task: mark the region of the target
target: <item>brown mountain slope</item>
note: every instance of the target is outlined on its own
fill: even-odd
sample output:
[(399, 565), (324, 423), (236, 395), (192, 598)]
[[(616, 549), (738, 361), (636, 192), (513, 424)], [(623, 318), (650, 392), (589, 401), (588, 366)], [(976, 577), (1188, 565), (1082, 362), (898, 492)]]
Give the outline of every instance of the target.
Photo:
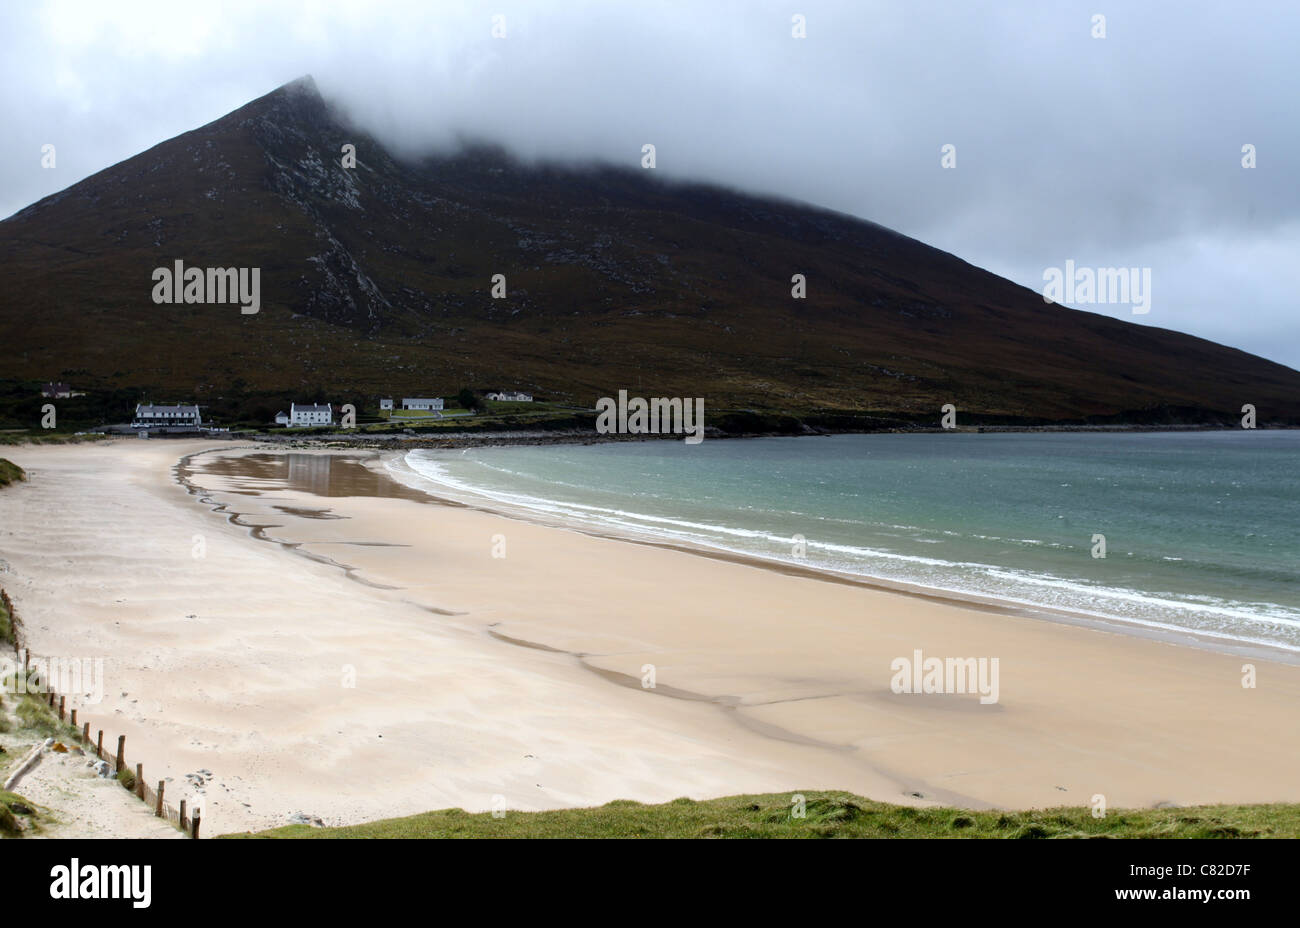
[[(332, 113), (307, 77), (46, 198), (0, 223), (2, 378), (48, 378), (73, 370), (83, 386), (146, 388), (204, 402), (231, 390), (295, 392), (313, 388), (371, 395), (500, 385), (587, 404), (622, 387), (647, 395), (704, 395), (711, 407), (933, 413), (950, 401), (963, 411), (1059, 421), (1179, 406), (1205, 417), (1238, 415), (1243, 402), (1257, 405), (1262, 420), (1300, 420), (1300, 372), (1203, 339), (1046, 304), (1038, 294), (880, 226), (824, 210), (702, 186), (660, 182), (651, 171), (523, 165), (488, 147), (407, 164)], [(188, 266), (261, 267), (262, 312), (245, 316), (233, 305), (155, 305), (151, 271), (179, 259)], [(489, 297), (491, 276), (507, 275), (507, 299)], [(808, 299), (792, 300), (790, 278), (807, 275)], [(343, 143), (357, 145), (357, 169), (339, 166)]]

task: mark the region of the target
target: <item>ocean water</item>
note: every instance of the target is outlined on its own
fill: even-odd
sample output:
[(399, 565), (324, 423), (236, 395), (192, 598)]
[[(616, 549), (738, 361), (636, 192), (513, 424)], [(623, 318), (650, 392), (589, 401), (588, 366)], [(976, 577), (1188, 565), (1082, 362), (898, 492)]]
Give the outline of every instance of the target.
[[(691, 447), (676, 441), (408, 452), (405, 461), (433, 493), (499, 509), (580, 522), (600, 530), (667, 539), (853, 574), (1116, 619), (1168, 630), (1189, 630), (1228, 642), (1266, 644), (1300, 652), (1300, 431), (1244, 431), (1195, 433), (895, 434), (707, 441)], [(1093, 557), (1096, 534), (1105, 535), (1106, 557)]]

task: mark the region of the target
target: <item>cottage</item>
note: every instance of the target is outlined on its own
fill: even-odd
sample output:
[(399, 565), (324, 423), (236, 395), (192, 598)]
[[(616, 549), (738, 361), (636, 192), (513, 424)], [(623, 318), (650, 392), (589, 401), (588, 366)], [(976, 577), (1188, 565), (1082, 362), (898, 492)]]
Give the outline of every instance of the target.
[(61, 383), (47, 383), (42, 386), (41, 392), (43, 397), (52, 398), (70, 398), (73, 394), (72, 388), (65, 384)]
[(379, 401), (379, 407), (381, 411), (391, 411), (393, 408), (393, 398), (381, 398)]
[(168, 427), (185, 428), (201, 428), (200, 408), (196, 405), (165, 405), (137, 404), (132, 428)]
[(332, 404), (311, 404), (299, 405), (292, 402), (287, 424), (292, 427), (325, 426), (333, 425)]
[(444, 409), (444, 400), (441, 398), (404, 398), (402, 401), (402, 409), (407, 410), (429, 410), (431, 411)]
[(511, 402), (532, 402), (534, 397), (530, 394), (518, 391), (504, 391), (500, 392), (491, 392), (487, 394), (487, 398), (491, 400)]

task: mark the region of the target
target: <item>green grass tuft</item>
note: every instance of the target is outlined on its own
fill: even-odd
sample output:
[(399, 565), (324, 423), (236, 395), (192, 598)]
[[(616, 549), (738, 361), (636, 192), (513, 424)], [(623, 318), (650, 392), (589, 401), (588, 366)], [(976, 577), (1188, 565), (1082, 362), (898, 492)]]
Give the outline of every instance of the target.
[(0, 458), (0, 488), (22, 481), (26, 479), (25, 471), (19, 466), (4, 458)]
[(16, 646), (13, 618), (9, 611), (2, 600), (0, 600), (0, 643), (7, 644), (12, 647)]
[(0, 838), (20, 837), (28, 833), (40, 831), (41, 815), (35, 805), (20, 795), (12, 792), (0, 790)]
[(74, 743), (80, 734), (66, 721), (60, 721), (56, 710), (50, 707), (44, 697), (39, 694), (26, 693), (21, 696), (16, 711), (19, 724), (23, 728), (39, 734), (43, 737), (53, 737), (68, 743)]

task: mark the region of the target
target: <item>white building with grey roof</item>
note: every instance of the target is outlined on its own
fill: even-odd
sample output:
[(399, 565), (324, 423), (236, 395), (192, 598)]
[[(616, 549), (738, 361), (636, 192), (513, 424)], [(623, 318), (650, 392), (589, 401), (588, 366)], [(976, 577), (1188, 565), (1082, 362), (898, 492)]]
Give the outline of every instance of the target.
[(202, 423), (200, 409), (197, 405), (167, 405), (137, 404), (132, 428), (170, 427), (183, 428), (200, 428)]
[(302, 405), (291, 403), (288, 426), (292, 427), (327, 426), (334, 424), (331, 404), (306, 404)]
[(407, 410), (425, 410), (434, 411), (444, 409), (444, 400), (441, 398), (402, 398), (402, 409)]

